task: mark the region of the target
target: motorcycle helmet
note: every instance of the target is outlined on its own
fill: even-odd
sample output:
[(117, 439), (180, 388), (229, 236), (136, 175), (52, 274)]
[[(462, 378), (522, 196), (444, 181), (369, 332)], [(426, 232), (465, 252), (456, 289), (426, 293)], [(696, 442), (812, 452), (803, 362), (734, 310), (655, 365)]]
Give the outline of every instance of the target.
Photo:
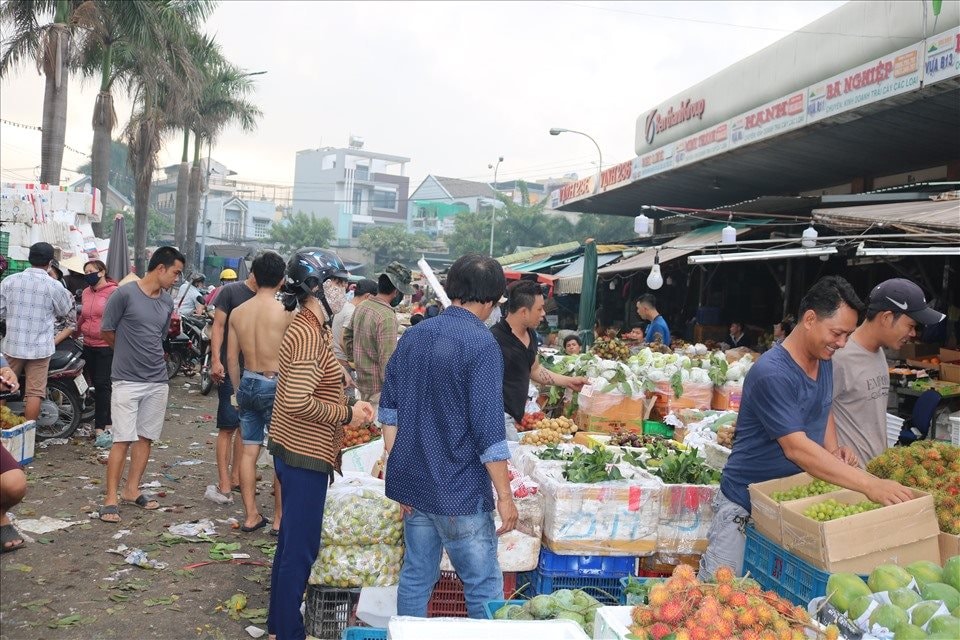
[(308, 254), (316, 258), (319, 263), (334, 270), (328, 277), (332, 277), (344, 280), (348, 279), (350, 275), (345, 266), (341, 258), (335, 253), (327, 249), (311, 247), (302, 248), (296, 252), (297, 255), (302, 254)]
[(226, 268), (221, 271), (220, 276), (220, 281), (226, 280), (230, 281), (230, 280), (234, 281), (238, 279), (236, 271), (230, 268)]
[[(283, 289), (285, 306), (289, 311), (294, 309), (298, 301), (309, 295), (314, 295), (323, 305), (327, 314), (328, 322), (332, 321), (333, 314), (323, 292), (323, 284), (327, 279), (345, 277), (338, 274), (346, 272), (341, 269), (342, 263), (336, 255), (329, 251), (315, 252), (311, 251), (307, 253), (298, 252), (288, 261), (287, 271)], [(329, 259), (331, 255), (336, 258), (336, 262)]]
[(202, 273), (196, 272), (191, 274), (189, 278), (189, 282), (194, 285), (202, 284), (205, 280), (205, 275)]

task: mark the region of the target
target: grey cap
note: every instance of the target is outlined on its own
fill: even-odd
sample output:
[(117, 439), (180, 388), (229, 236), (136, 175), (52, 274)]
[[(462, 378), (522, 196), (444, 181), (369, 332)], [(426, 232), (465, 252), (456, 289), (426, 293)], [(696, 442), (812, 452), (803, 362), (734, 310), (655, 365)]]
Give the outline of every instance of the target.
[(872, 310), (885, 311), (905, 314), (919, 324), (928, 325), (936, 325), (947, 316), (929, 307), (920, 287), (909, 280), (898, 278), (884, 281), (878, 285), (871, 291), (868, 308)]

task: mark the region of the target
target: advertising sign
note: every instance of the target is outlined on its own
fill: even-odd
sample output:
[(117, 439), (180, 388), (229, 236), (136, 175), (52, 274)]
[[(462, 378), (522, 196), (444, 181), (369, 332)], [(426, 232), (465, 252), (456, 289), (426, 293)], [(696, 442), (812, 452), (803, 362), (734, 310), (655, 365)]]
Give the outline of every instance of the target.
[(660, 173), (670, 169), (674, 166), (674, 148), (672, 144), (655, 150), (638, 157), (636, 160), (633, 181)]
[(960, 26), (928, 40), (925, 54), (924, 67), (924, 85), (928, 85), (960, 75)]
[(804, 125), (806, 121), (806, 113), (804, 97), (806, 92), (802, 90), (790, 95), (768, 103), (754, 110), (731, 119), (731, 145), (735, 147), (773, 136)]
[(633, 173), (633, 160), (629, 160), (603, 170), (601, 177), (600, 191), (603, 191), (631, 181)]
[(556, 208), (563, 205), (572, 200), (590, 195), (594, 193), (596, 184), (596, 176), (591, 176), (565, 184), (556, 189), (551, 195), (551, 208)]
[(674, 160), (675, 166), (692, 163), (717, 154), (727, 150), (730, 144), (729, 123), (725, 122), (699, 133), (689, 136), (675, 143), (675, 149)]
[(876, 60), (811, 86), (807, 91), (807, 118), (809, 123), (883, 99), (919, 88), (921, 81), (921, 61), (923, 54), (923, 43), (917, 43)]

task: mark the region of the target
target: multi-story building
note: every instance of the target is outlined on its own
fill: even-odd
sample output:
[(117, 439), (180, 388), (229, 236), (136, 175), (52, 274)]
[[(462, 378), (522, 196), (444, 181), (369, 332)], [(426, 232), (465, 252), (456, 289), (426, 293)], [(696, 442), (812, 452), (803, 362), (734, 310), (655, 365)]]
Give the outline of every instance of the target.
[(348, 246), (367, 228), (376, 224), (406, 224), (409, 187), (409, 178), (404, 175), (409, 158), (363, 150), (363, 141), (351, 136), (351, 145), (346, 148), (327, 147), (297, 151), (293, 197), (292, 213), (304, 212), (316, 217), (324, 217), (332, 222), (335, 230), (335, 245)]
[[(259, 244), (269, 235), (271, 225), (280, 219), (283, 212), (273, 201), (245, 199), (235, 196), (211, 196), (206, 203), (206, 214), (205, 218), (207, 244)], [(203, 227), (204, 219), (202, 215), (198, 221), (197, 236), (198, 240), (204, 237)]]
[(477, 212), (484, 208), (504, 206), (497, 198), (497, 192), (489, 184), (455, 178), (428, 175), (410, 197), (408, 228), (413, 232), (423, 232), (435, 239), (453, 231), (454, 218), (460, 213)]

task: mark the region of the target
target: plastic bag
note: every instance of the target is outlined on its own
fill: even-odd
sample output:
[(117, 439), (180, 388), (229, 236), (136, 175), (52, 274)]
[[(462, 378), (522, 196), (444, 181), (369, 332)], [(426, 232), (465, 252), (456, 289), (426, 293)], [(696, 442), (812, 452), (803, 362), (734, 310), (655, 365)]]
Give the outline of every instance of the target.
[(404, 552), (403, 547), (382, 544), (363, 546), (325, 546), (321, 548), (319, 555), (311, 570), (309, 584), (342, 588), (373, 586), (390, 586), (398, 583)]
[(383, 481), (362, 474), (346, 476), (343, 481), (335, 483), (329, 490), (325, 503), (322, 542), (324, 546), (345, 546), (383, 544), (398, 545), (402, 543), (403, 528), (402, 515), (399, 504), (385, 497)]

